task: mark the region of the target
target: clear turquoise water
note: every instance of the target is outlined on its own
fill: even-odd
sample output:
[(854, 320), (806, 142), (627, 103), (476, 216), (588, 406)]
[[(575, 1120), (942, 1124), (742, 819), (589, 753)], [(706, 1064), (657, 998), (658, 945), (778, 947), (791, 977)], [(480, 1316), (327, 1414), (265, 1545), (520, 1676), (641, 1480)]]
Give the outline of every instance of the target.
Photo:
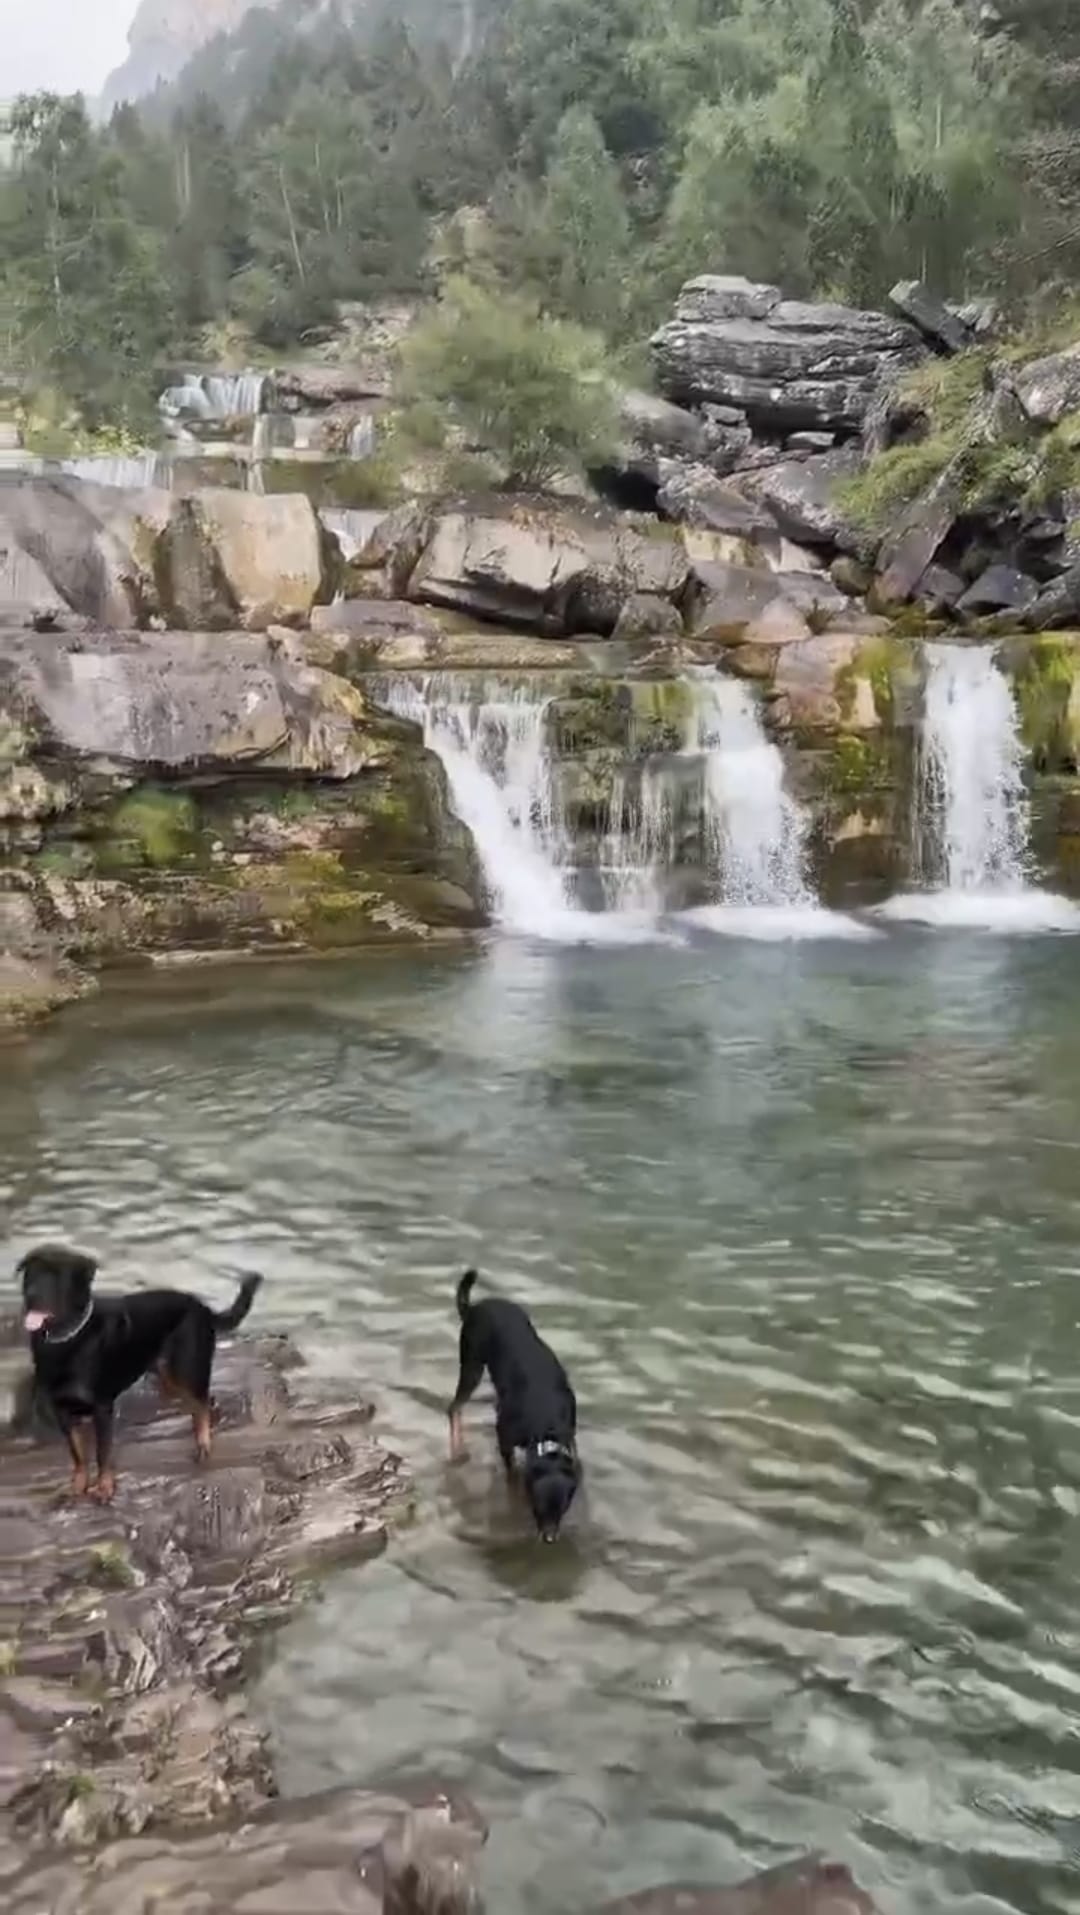
[[(236, 973), (175, 987), (107, 993), (12, 1054), (0, 1114), (0, 1189), (12, 1250), (42, 1235), (66, 1235), (103, 1253), (110, 1282), (177, 1280), (224, 1297), (235, 1264), (261, 1264), (269, 1279), (261, 1317), (296, 1332), (318, 1369), (378, 1398), (380, 1433), (412, 1463), (418, 1516), (378, 1563), (342, 1575), (278, 1642), (261, 1687), (287, 1789), (420, 1773), (463, 1782), (492, 1820), (487, 1892), (499, 1915), (556, 1915), (668, 1877), (726, 1880), (810, 1846), (845, 1860), (891, 1915), (1080, 1910), (1080, 1340), (1076, 1270), (1080, 1196), (1080, 1037), (1073, 942), (903, 934), (873, 943), (574, 951), (497, 944), (471, 955)], [(539, 1547), (500, 1479), (482, 1400), (471, 1410), (469, 1463), (447, 1467), (443, 1407), (455, 1374), (452, 1282), (470, 1260), (531, 1308), (571, 1368), (580, 1400), (589, 1485), (571, 1534), (556, 1552)]]

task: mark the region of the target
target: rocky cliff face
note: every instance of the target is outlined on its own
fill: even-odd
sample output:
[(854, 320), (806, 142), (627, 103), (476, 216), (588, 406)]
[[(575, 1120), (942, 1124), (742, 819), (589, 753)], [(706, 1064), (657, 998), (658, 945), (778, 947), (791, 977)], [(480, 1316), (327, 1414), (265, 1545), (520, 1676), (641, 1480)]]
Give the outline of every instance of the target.
[(129, 31), (129, 57), (110, 77), (104, 89), (104, 103), (108, 108), (121, 101), (136, 99), (152, 91), (159, 83), (174, 79), (191, 56), (217, 33), (234, 31), (251, 7), (254, 0), (141, 0)]

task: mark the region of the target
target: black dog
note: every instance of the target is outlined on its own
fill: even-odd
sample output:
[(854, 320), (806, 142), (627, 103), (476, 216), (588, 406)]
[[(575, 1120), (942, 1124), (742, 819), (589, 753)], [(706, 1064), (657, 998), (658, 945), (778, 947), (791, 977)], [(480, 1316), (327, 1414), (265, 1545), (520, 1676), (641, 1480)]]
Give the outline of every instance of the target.
[(512, 1301), (496, 1298), (472, 1304), (469, 1297), (478, 1273), (469, 1270), (457, 1285), (457, 1307), (461, 1319), (459, 1380), (449, 1411), (451, 1455), (462, 1453), (461, 1410), (479, 1384), (486, 1366), (497, 1396), (496, 1437), (504, 1465), (510, 1472), (517, 1449), (524, 1452), (524, 1490), (542, 1540), (553, 1542), (577, 1490), (581, 1473), (576, 1444), (576, 1399), (561, 1363), (536, 1331), (525, 1309)]
[[(114, 1495), (116, 1481), (111, 1459), (115, 1399), (153, 1368), (164, 1393), (183, 1404), (191, 1412), (198, 1460), (206, 1460), (211, 1450), (210, 1378), (218, 1333), (234, 1331), (248, 1314), (261, 1277), (246, 1277), (230, 1310), (218, 1314), (196, 1297), (179, 1291), (154, 1290), (95, 1300), (91, 1290), (97, 1267), (93, 1260), (64, 1246), (46, 1245), (30, 1251), (18, 1266), (37, 1387), (46, 1400), (67, 1440), (74, 1466), (72, 1491), (107, 1503)], [(98, 1481), (89, 1489), (85, 1426), (94, 1423)]]

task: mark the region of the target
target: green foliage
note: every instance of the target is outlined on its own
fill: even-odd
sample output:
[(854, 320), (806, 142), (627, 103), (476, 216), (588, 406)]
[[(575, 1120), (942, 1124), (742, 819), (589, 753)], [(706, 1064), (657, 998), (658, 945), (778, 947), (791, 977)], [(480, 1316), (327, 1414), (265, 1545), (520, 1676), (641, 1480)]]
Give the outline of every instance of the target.
[[(341, 301), (426, 293), (434, 284), (434, 237), (449, 235), (439, 262), (622, 344), (645, 337), (683, 277), (707, 271), (746, 272), (799, 293), (879, 303), (897, 278), (919, 275), (945, 296), (987, 289), (1029, 302), (1044, 281), (1075, 282), (1080, 261), (1080, 7), (1067, 0), (731, 0), (405, 0), (366, 6), (299, 0), (251, 9), (236, 32), (201, 49), (176, 85), (94, 127), (80, 101), (40, 96), (15, 106), (13, 164), (0, 177), (0, 357), (31, 384), (57, 389), (87, 431), (115, 419), (136, 434), (149, 423), (159, 368), (202, 350), (247, 364), (327, 336)], [(487, 234), (479, 254), (461, 245), (469, 217)], [(895, 464), (896, 483), (910, 483), (911, 460)]]
[(883, 532), (897, 513), (916, 499), (944, 473), (959, 451), (961, 442), (958, 433), (935, 435), (921, 441), (892, 447), (871, 461), (864, 470), (838, 489), (838, 503), (854, 522), (872, 531)]
[(111, 817), (108, 842), (102, 846), (99, 860), (107, 868), (140, 865), (155, 869), (167, 868), (190, 856), (195, 848), (199, 816), (193, 800), (187, 795), (145, 785), (120, 802)]
[(471, 444), (496, 452), (508, 466), (511, 484), (520, 488), (542, 487), (561, 473), (602, 458), (616, 442), (617, 416), (601, 339), (582, 328), (543, 314), (537, 303), (521, 295), (497, 295), (460, 278), (451, 282), (438, 308), (412, 332), (403, 353), (402, 390), (407, 400), (433, 400), (443, 407)]

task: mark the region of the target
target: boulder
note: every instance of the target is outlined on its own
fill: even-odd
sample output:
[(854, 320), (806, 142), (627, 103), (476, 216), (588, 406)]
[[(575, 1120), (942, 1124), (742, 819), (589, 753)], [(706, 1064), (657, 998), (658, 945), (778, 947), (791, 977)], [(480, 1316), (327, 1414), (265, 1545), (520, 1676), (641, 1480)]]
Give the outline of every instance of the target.
[(814, 1855), (796, 1861), (785, 1863), (729, 1887), (681, 1885), (664, 1886), (621, 1897), (604, 1905), (597, 1915), (876, 1915), (874, 1902), (859, 1888), (845, 1865), (829, 1863)]
[(665, 462), (661, 468), (661, 482), (657, 497), (659, 509), (672, 521), (743, 537), (776, 537), (775, 522), (759, 503), (732, 485), (725, 482), (705, 465), (675, 465)]
[(385, 747), (364, 729), (365, 702), (347, 682), (287, 654), (276, 641), (239, 633), (223, 639), (198, 633), (100, 634), (89, 647), (80, 639), (0, 634), (0, 725), (16, 725), (50, 750), (93, 762), (96, 771), (263, 768), (344, 780), (379, 761)]
[[(956, 610), (961, 614), (979, 615), (1004, 612), (1021, 612), (1027, 610), (1039, 596), (1039, 588), (1036, 582), (1015, 567), (1005, 564), (995, 564), (986, 568), (956, 603)], [(925, 588), (921, 580), (920, 595)]]
[(933, 561), (955, 523), (957, 509), (954, 476), (950, 466), (904, 513), (895, 531), (885, 539), (879, 554), (879, 571), (876, 593), (885, 605), (905, 602), (913, 596), (922, 577)]
[(345, 366), (288, 366), (275, 372), (274, 383), (278, 399), (295, 408), (318, 410), (368, 399), (389, 397), (392, 389), (392, 368), (388, 359), (374, 354)]
[(845, 674), (849, 674), (863, 643), (858, 634), (826, 632), (783, 647), (778, 654), (773, 679), (773, 695), (782, 702), (784, 714), (795, 732), (816, 738), (832, 734), (842, 727), (850, 730), (853, 717), (845, 691)]
[(860, 472), (863, 458), (857, 448), (845, 447), (803, 460), (774, 463), (763, 472), (743, 482), (787, 535), (798, 542), (843, 550), (861, 557), (868, 549), (867, 534), (846, 516), (836, 497), (844, 485)]
[(697, 462), (706, 458), (710, 449), (708, 429), (699, 415), (644, 391), (629, 388), (619, 396), (619, 420), (623, 445), (615, 463), (619, 469), (638, 472), (654, 481), (657, 476), (657, 463), (660, 458)]
[(858, 431), (878, 389), (925, 354), (926, 348), (914, 327), (887, 315), (828, 303), (815, 304), (783, 300), (777, 288), (734, 278), (708, 276), (687, 282), (678, 298), (673, 319), (654, 334), (651, 345), (660, 390), (675, 403), (719, 402), (745, 411), (752, 425), (774, 431)]
[(160, 611), (155, 574), (155, 554), (158, 539), (174, 505), (170, 493), (153, 489), (131, 492), (89, 484), (71, 478), (0, 480), (0, 536), (9, 554), (15, 547), (32, 562), (50, 586), (53, 598), (94, 623), (122, 630), (146, 623)]
[(950, 353), (962, 352), (971, 342), (971, 333), (957, 313), (933, 294), (923, 282), (912, 280), (898, 283), (889, 293), (889, 301), (902, 318), (910, 321), (933, 345)]
[(644, 593), (636, 593), (627, 598), (621, 608), (612, 636), (614, 640), (631, 641), (657, 637), (682, 637), (684, 629), (682, 617), (670, 600)]
[(1015, 369), (1012, 374), (1011, 387), (1026, 418), (1034, 424), (1049, 427), (1059, 424), (1064, 416), (1080, 407), (1080, 343), (1068, 349), (1028, 363)]
[(836, 442), (834, 434), (820, 431), (802, 431), (789, 434), (785, 442), (786, 450), (793, 453), (798, 452), (812, 454), (827, 452), (833, 449)]
[(695, 565), (687, 612), (687, 631), (693, 639), (725, 644), (758, 642), (776, 645), (807, 637), (810, 629), (800, 611), (785, 594), (785, 580), (765, 568), (755, 569), (705, 560)]
[(964, 595), (965, 587), (964, 580), (949, 568), (937, 563), (929, 565), (919, 580), (914, 595), (916, 602), (931, 614), (951, 613)]
[(639, 522), (599, 509), (535, 500), (499, 500), (446, 508), (435, 515), (431, 533), (409, 581), (408, 597), (422, 602), (464, 609), (488, 618), (558, 636), (590, 631), (610, 635), (625, 599), (640, 592), (676, 601), (685, 586), (689, 570), (673, 530), (650, 521)]
[(873, 580), (873, 570), (863, 562), (849, 554), (841, 553), (832, 563), (829, 570), (834, 585), (849, 599), (861, 598), (870, 590)]
[(1023, 615), (1022, 623), (1033, 631), (1080, 627), (1080, 562), (1042, 591), (1033, 604)]
[(273, 624), (305, 624), (316, 601), (329, 595), (329, 580), (319, 522), (311, 502), (303, 495), (254, 495), (231, 490), (206, 488), (176, 501), (159, 547), (158, 579), (167, 622), (188, 629), (213, 629), (230, 626), (259, 631)]

